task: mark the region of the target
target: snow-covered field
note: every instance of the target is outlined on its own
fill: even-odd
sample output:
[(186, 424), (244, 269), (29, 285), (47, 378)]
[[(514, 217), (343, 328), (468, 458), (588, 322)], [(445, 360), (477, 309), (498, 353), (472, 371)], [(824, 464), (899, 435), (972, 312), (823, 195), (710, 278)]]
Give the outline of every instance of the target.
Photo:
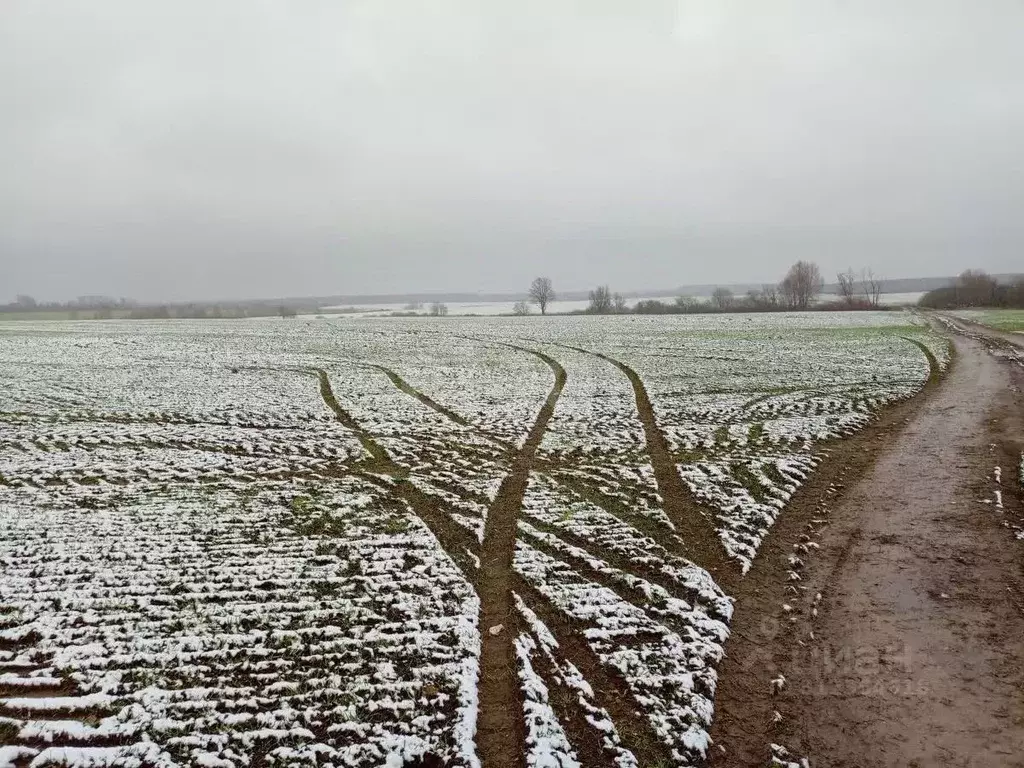
[[(522, 689), (504, 708), (519, 718), (529, 765), (693, 765), (703, 756), (732, 603), (708, 572), (708, 543), (742, 574), (790, 497), (819, 461), (826, 442), (862, 428), (882, 405), (914, 394), (929, 376), (929, 364), (917, 341), (945, 362), (944, 340), (897, 312), (727, 316), (390, 319), (6, 323), (0, 332), (0, 766), (329, 766), (476, 766), (490, 736), (476, 727), (493, 703), (478, 678), (485, 638), (511, 632), (508, 660)], [(485, 581), (510, 589), (512, 610), (502, 624), (479, 627)], [(487, 528), (500, 514), (519, 531), (504, 570)], [(522, 470), (527, 480), (517, 492), (509, 479)]]

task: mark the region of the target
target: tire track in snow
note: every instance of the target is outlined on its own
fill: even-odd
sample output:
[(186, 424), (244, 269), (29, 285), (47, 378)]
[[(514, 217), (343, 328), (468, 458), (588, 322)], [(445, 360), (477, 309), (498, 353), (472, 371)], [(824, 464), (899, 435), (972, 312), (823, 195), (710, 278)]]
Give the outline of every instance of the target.
[[(562, 476), (559, 470), (565, 468), (559, 465), (548, 467), (543, 459), (535, 459), (533, 469), (579, 498), (593, 504), (635, 529), (639, 534), (665, 544), (667, 535), (671, 540), (668, 549), (680, 549), (678, 539), (671, 530), (655, 519), (633, 512), (617, 501), (608, 497), (579, 479)], [(689, 594), (682, 595), (680, 585), (674, 585), (661, 574), (632, 562), (620, 554), (598, 543), (583, 539), (559, 527), (547, 524), (531, 515), (526, 515), (531, 525), (561, 538), (565, 543), (586, 549), (593, 556), (607, 560), (617, 568), (632, 576), (658, 584), (674, 595), (692, 602), (693, 596)], [(460, 425), (469, 425), (468, 421), (451, 409), (444, 406), (408, 384), (395, 372), (374, 364), (373, 367), (385, 372), (397, 388)], [(448, 491), (472, 502), (490, 504), (490, 501), (469, 496), (464, 490), (444, 487)], [(512, 449), (508, 443), (481, 432), (486, 438), (508, 449)]]
[(635, 529), (641, 534), (657, 541), (675, 554), (686, 556), (685, 548), (672, 528), (655, 518), (645, 514), (635, 512), (629, 508), (620, 500), (605, 494), (599, 489), (575, 476), (567, 476), (556, 468), (554, 475), (545, 473), (551, 480), (569, 491), (580, 499), (591, 504)]
[(338, 421), (355, 434), (366, 451), (376, 460), (396, 466), (384, 448), (380, 446), (372, 436), (340, 405), (333, 392), (327, 372), (319, 367), (302, 371), (317, 377), (321, 396), (325, 403), (335, 414)]
[(428, 528), (442, 549), (463, 572), (469, 582), (475, 586), (476, 576), (476, 557), (480, 546), (472, 533), (454, 521), (442, 507), (440, 501), (418, 488), (407, 479), (408, 468), (396, 463), (382, 446), (341, 406), (333, 392), (328, 374), (322, 369), (312, 369), (309, 373), (315, 373), (319, 381), (321, 395), (324, 401), (335, 413), (341, 423), (355, 433), (365, 448), (374, 458), (381, 473), (400, 479), (396, 481), (383, 478), (371, 471), (352, 470), (352, 474), (395, 494), (406, 502), (412, 511)]
[[(593, 687), (596, 705), (608, 712), (619, 731), (623, 747), (634, 753), (645, 764), (671, 763), (671, 753), (654, 731), (625, 679), (603, 663), (575, 622), (568, 619), (556, 605), (512, 568), (522, 502), (534, 459), (567, 378), (564, 368), (548, 355), (516, 345), (494, 342), (540, 358), (552, 369), (556, 380), (523, 446), (514, 457), (512, 470), (506, 475), (489, 510), (482, 545), (470, 531), (453, 520), (440, 501), (403, 479), (396, 483), (370, 473), (359, 473), (362, 477), (403, 497), (478, 593), (481, 603), (480, 622), (481, 648), (477, 750), (485, 768), (525, 766), (526, 736), (522, 690), (518, 677), (518, 664), (514, 643), (524, 625), (512, 597), (513, 590), (545, 624), (557, 640), (564, 659), (572, 663)], [(337, 401), (325, 370), (315, 369), (323, 399), (345, 425), (357, 435), (371, 454), (379, 460), (385, 474), (402, 476), (407, 473)], [(502, 631), (493, 636), (488, 629), (502, 623)]]
[[(513, 562), (518, 531), (518, 521), (528, 484), (531, 467), (567, 379), (566, 370), (553, 358), (538, 351), (502, 342), (502, 345), (539, 358), (553, 371), (554, 383), (525, 441), (512, 460), (511, 470), (502, 481), (488, 512), (481, 549), (481, 565), (477, 589), (481, 604), (479, 623), (482, 640), (480, 672), (478, 731), (478, 750), (484, 768), (511, 768), (525, 765), (525, 727), (522, 689), (518, 678), (515, 642), (519, 621), (512, 596)], [(515, 627), (499, 628), (511, 622)]]
[[(480, 630), (482, 638), (477, 747), (484, 768), (525, 766), (525, 726), (522, 689), (518, 677), (515, 640), (523, 625), (512, 596), (513, 589), (544, 622), (555, 637), (566, 659), (572, 662), (594, 688), (597, 705), (607, 710), (620, 730), (624, 746), (646, 762), (670, 761), (670, 753), (654, 732), (624, 678), (607, 669), (585, 638), (551, 601), (512, 568), (519, 520), (531, 468), (568, 376), (557, 360), (539, 351), (509, 343), (466, 337), (477, 342), (498, 344), (539, 358), (553, 371), (555, 382), (525, 441), (513, 459), (511, 470), (502, 482), (488, 512), (480, 554), (481, 566), (474, 584), (481, 601)], [(501, 625), (503, 629), (494, 635), (490, 630)]]
[[(580, 703), (580, 692), (564, 684), (564, 674), (550, 654), (539, 647), (531, 660), (535, 672), (540, 677), (548, 691), (549, 704), (582, 766), (589, 768), (615, 768), (617, 764), (611, 754), (603, 748), (602, 740), (603, 736), (587, 719), (589, 715)], [(540, 640), (534, 635), (535, 640), (540, 647)]]
[(715, 527), (713, 514), (705, 512), (682, 481), (664, 435), (658, 425), (654, 409), (642, 379), (633, 368), (618, 360), (602, 353), (574, 346), (549, 342), (554, 345), (596, 357), (615, 366), (627, 377), (633, 389), (638, 413), (644, 431), (647, 450), (652, 466), (658, 491), (662, 498), (665, 511), (682, 538), (689, 558), (712, 574), (716, 582), (727, 592), (740, 570), (728, 559)]
[[(632, 561), (626, 556), (608, 549), (599, 544), (524, 512), (521, 517), (517, 541), (525, 543), (554, 560), (571, 567), (576, 574), (615, 593), (619, 599), (644, 613), (651, 621), (684, 636), (688, 628), (676, 618), (651, 610), (652, 598), (644, 590), (645, 585), (662, 588), (672, 597), (681, 599), (692, 605), (702, 607), (700, 597), (655, 569)], [(477, 543), (470, 535), (461, 534), (451, 539), (453, 548), (461, 547), (475, 556), (480, 552)], [(476, 586), (476, 567), (462, 569), (468, 580)], [(482, 519), (482, 515), (471, 510), (463, 510), (461, 514), (476, 519)], [(433, 504), (444, 503), (426, 494), (421, 494)], [(610, 570), (602, 570), (597, 567), (597, 560)], [(557, 543), (545, 538), (545, 534), (557, 540)], [(435, 524), (432, 520), (428, 525), (433, 531)], [(575, 548), (578, 552), (568, 552), (566, 548)], [(373, 476), (365, 476), (369, 480), (374, 481)]]
[[(624, 574), (600, 570), (596, 563), (589, 561), (583, 556), (562, 551), (559, 547), (529, 531), (520, 531), (520, 537), (524, 542), (534, 549), (553, 559), (570, 566), (576, 574), (596, 585), (611, 591), (622, 601), (643, 613), (646, 618), (669, 631), (685, 636), (690, 626), (677, 617), (669, 615), (660, 615), (651, 609), (652, 599), (642, 591), (642, 584), (630, 584), (622, 578)], [(606, 567), (617, 570), (614, 565), (604, 561)], [(531, 525), (536, 523), (531, 520)]]
[(928, 362), (930, 371), (928, 381), (928, 383), (934, 384), (938, 382), (942, 374), (941, 366), (933, 352), (921, 341), (907, 337), (900, 337), (918, 347), (924, 354)]
[(636, 592), (636, 587), (626, 585), (623, 579), (596, 571), (587, 559), (596, 559), (618, 572), (624, 577), (630, 577), (664, 589), (670, 596), (681, 599), (692, 605), (702, 606), (702, 601), (698, 595), (675, 582), (658, 569), (642, 563), (635, 563), (622, 553), (616, 552), (562, 527), (542, 520), (532, 515), (526, 514), (523, 521), (538, 532), (555, 538), (563, 547), (581, 550), (583, 554), (573, 555), (556, 549), (556, 545), (550, 542), (536, 544), (542, 540), (536, 534), (520, 533), (534, 547), (542, 550), (552, 558), (573, 566), (577, 573), (595, 583), (607, 586), (617, 593), (621, 599), (648, 614), (652, 620), (666, 625), (666, 619), (650, 613), (648, 596)]
[[(620, 502), (605, 495), (591, 484), (577, 477), (567, 477), (560, 471), (567, 468), (562, 461), (552, 461), (534, 456), (533, 469), (584, 500), (591, 503), (635, 528), (643, 534), (655, 539), (672, 534), (671, 529), (661, 524), (658, 520), (635, 513)], [(512, 444), (480, 428), (452, 409), (440, 403), (411, 385), (396, 372), (379, 364), (360, 364), (378, 370), (385, 374), (399, 390), (413, 397), (423, 404), (457, 424), (470, 427), (484, 438), (508, 452), (516, 451)], [(672, 544), (678, 545), (678, 540), (673, 536)]]
[(473, 426), (469, 420), (434, 400), (424, 393), (411, 385), (396, 372), (382, 365), (373, 363), (356, 364), (375, 369), (385, 374), (397, 389), (419, 401), (425, 405), (441, 414), (458, 425), (468, 427)]
[(512, 589), (545, 625), (557, 642), (562, 656), (577, 668), (594, 692), (594, 704), (607, 711), (619, 734), (623, 747), (634, 754), (642, 766), (671, 765), (675, 764), (669, 749), (659, 738), (648, 720), (643, 714), (645, 707), (637, 700), (625, 679), (603, 663), (581, 631), (538, 589), (516, 572), (512, 578)]

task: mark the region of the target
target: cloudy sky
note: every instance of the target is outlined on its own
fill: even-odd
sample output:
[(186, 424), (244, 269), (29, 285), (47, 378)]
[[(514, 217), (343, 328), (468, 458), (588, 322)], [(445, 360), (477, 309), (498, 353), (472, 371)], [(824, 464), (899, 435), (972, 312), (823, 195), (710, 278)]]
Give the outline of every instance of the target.
[(536, 274), (549, 274), (558, 288), (575, 289), (606, 282), (622, 291), (697, 283), (775, 280), (795, 258), (814, 258), (827, 275), (851, 264), (894, 277), (950, 274), (972, 265), (1003, 272), (1024, 268), (1024, 44), (1024, 3), (1014, 0), (391, 0), (2, 0), (0, 15), (0, 301), (22, 292), (46, 299), (101, 294), (167, 299), (422, 291), (522, 290)]

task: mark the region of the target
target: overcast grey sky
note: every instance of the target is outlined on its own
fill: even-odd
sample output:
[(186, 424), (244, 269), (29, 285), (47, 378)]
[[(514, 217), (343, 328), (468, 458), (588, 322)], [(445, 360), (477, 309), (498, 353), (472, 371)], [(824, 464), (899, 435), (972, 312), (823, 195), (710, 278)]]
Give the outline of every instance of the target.
[(1018, 0), (488, 0), (77, 0), (1, 0), (0, 19), (0, 301), (20, 291), (52, 299), (93, 293), (167, 299), (450, 290), (518, 290), (542, 273), (566, 290), (607, 282), (618, 291), (696, 283), (775, 280), (795, 258), (817, 259), (828, 277), (838, 268), (868, 266), (888, 277), (948, 274), (974, 264), (998, 272), (1024, 268), (1024, 44), (1024, 4)]

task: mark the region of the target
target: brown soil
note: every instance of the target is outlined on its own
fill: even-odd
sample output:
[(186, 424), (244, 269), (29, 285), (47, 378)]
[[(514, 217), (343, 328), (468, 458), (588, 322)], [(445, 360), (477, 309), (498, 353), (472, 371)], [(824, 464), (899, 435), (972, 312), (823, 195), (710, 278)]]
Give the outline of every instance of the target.
[[(1003, 525), (1022, 512), (1018, 467), (1024, 432), (1023, 368), (989, 353), (983, 339), (957, 336), (955, 362), (947, 377), (917, 398), (891, 410), (860, 435), (839, 445), (826, 465), (795, 498), (739, 591), (733, 630), (716, 700), (713, 765), (766, 766), (771, 742), (780, 744), (822, 766), (1024, 766), (1024, 548)], [(773, 695), (771, 681), (781, 673), (786, 681), (781, 691)], [(1001, 489), (1005, 510), (995, 510), (994, 490)], [(1002, 485), (993, 481), (994, 466), (1002, 467)], [(790, 570), (800, 579), (788, 582)], [(788, 562), (793, 553), (803, 562)]]
[(525, 727), (522, 690), (519, 682), (514, 642), (518, 633), (519, 621), (512, 597), (513, 560), (518, 528), (518, 520), (528, 483), (531, 464), (541, 443), (567, 378), (565, 371), (554, 359), (542, 353), (516, 347), (540, 358), (551, 368), (555, 378), (554, 384), (525, 442), (513, 459), (511, 470), (502, 481), (487, 514), (480, 557), (481, 563), (476, 587), (480, 600), (479, 626), (482, 640), (480, 662), (479, 704), (477, 745), (481, 762), (489, 767), (525, 766)]

